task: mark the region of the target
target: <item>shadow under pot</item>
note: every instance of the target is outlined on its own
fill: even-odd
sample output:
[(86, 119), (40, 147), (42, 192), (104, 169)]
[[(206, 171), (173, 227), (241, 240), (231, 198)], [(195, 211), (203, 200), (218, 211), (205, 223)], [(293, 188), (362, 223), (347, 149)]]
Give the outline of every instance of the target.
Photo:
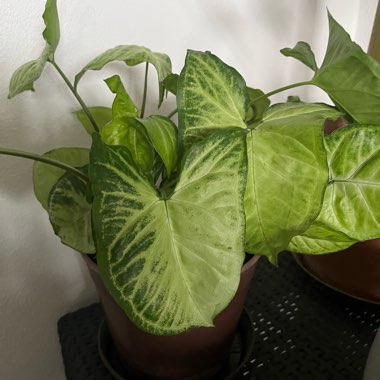
[(143, 379), (182, 380), (203, 380), (212, 378), (221, 370), (229, 354), (232, 343), (244, 306), (245, 301), (259, 256), (254, 256), (242, 267), (240, 283), (237, 291), (231, 302), (214, 320), (215, 327), (207, 328), (195, 328), (177, 335), (164, 336), (149, 334), (139, 329), (130, 321), (125, 313), (114, 300), (104, 286), (100, 277), (96, 264), (87, 257), (84, 258), (96, 287), (102, 306), (110, 334), (121, 363), (128, 373), (132, 371), (135, 376)]
[(371, 302), (380, 303), (380, 238), (368, 241), (357, 243), (345, 250), (335, 253), (324, 255), (298, 255), (301, 264), (313, 277), (336, 290), (348, 295)]

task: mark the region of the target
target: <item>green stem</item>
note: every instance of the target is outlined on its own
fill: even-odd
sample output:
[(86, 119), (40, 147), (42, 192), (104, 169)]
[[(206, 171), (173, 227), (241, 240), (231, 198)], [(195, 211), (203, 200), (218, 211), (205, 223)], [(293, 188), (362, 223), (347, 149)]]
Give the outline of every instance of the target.
[(148, 79), (148, 74), (149, 64), (150, 63), (146, 62), (145, 71), (144, 85), (143, 94), (142, 104), (141, 109), (140, 118), (142, 118), (144, 117), (146, 102), (147, 97)]
[(75, 168), (71, 166), (56, 160), (43, 156), (27, 152), (4, 148), (0, 148), (0, 155), (6, 155), (15, 156), (42, 162), (50, 165), (55, 166), (64, 170), (69, 171), (88, 182), (89, 180), (88, 176), (82, 172)]
[(266, 97), (267, 98), (278, 93), (294, 88), (303, 86), (308, 85), (313, 85), (312, 81), (302, 81), (304, 82), (299, 82), (286, 86), (280, 88), (267, 93), (256, 98), (251, 101), (254, 102), (258, 100)]
[(74, 87), (61, 69), (58, 65), (54, 60), (50, 60), (52, 61), (49, 61), (54, 67), (60, 75), (71, 91), (81, 106), (83, 110), (86, 114), (93, 127), (96, 132), (99, 132), (99, 128), (96, 122), (88, 108)]
[(176, 109), (175, 109), (171, 112), (169, 113), (167, 117), (170, 118), (175, 115), (178, 111), (177, 107)]

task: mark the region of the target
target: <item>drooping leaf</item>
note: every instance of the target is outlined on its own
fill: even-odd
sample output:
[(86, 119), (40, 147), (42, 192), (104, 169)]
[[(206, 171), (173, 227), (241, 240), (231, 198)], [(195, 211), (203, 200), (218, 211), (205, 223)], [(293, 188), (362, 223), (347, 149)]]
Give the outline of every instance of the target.
[(153, 169), (155, 152), (144, 127), (139, 121), (134, 118), (127, 117), (125, 118), (119, 118), (104, 126), (101, 132), (102, 140), (109, 145), (121, 145), (127, 147), (132, 157), (134, 162), (141, 172), (150, 177), (154, 174), (152, 174)]
[(375, 60), (364, 52), (357, 44), (353, 42), (347, 32), (335, 21), (333, 17), (329, 14), (330, 35), (326, 55), (321, 67), (312, 80), (312, 83), (324, 90), (338, 106), (350, 115), (353, 119), (359, 123), (368, 124), (377, 124), (380, 117), (380, 64)]
[(255, 89), (247, 87), (247, 90), (249, 98), (249, 103), (252, 108), (253, 112), (253, 114), (249, 119), (249, 121), (252, 121), (261, 119), (265, 111), (269, 108), (270, 104), (270, 100), (265, 96), (264, 92), (259, 89)]
[[(48, 210), (48, 202), (49, 194), (51, 190), (57, 182), (59, 178), (65, 174), (65, 170), (59, 168), (51, 165), (35, 161), (33, 168), (33, 180), (34, 192), (37, 199), (41, 204), (45, 210)], [(55, 149), (44, 154), (47, 158), (52, 158), (74, 167), (82, 167), (89, 164), (89, 150), (84, 148), (58, 148), (60, 149)]]
[(22, 92), (30, 90), (34, 92), (34, 82), (39, 79), (42, 73), (48, 58), (51, 52), (49, 45), (47, 45), (39, 58), (24, 64), (17, 69), (13, 74), (10, 81), (8, 98), (10, 99)]
[[(368, 240), (380, 237), (380, 126), (355, 125), (338, 129), (329, 135), (325, 137), (325, 142), (328, 158), (330, 180), (325, 195), (322, 209), (318, 217), (308, 230), (298, 237), (293, 239), (289, 249), (303, 253), (318, 254), (336, 251), (349, 246), (358, 241)], [(321, 243), (326, 239), (331, 239), (330, 243)]]
[(334, 108), (319, 104), (293, 103), (286, 103), (272, 106), (264, 116), (262, 122), (250, 132), (247, 139), (248, 153), (248, 170), (247, 189), (245, 197), (245, 206), (247, 222), (246, 250), (251, 253), (267, 255), (272, 262), (276, 262), (277, 254), (286, 248), (293, 236), (305, 231), (318, 214), (321, 207), (323, 195), (328, 177), (326, 158), (326, 154), (323, 147), (323, 125), (326, 118), (337, 118), (341, 115)]
[[(59, 178), (57, 182), (53, 187), (49, 194), (48, 207), (49, 218), (55, 232), (60, 238), (62, 243), (82, 253), (94, 253), (95, 251), (92, 234), (91, 217), (91, 204), (88, 200), (87, 194), (88, 192), (88, 183), (81, 178), (72, 173), (66, 172), (63, 176)], [(83, 167), (82, 171), (87, 172), (87, 167)]]
[(145, 47), (134, 45), (121, 45), (108, 50), (98, 56), (90, 62), (76, 75), (74, 85), (76, 89), (78, 83), (87, 70), (101, 70), (107, 63), (114, 61), (124, 61), (127, 65), (132, 66), (145, 62), (152, 64), (156, 68), (158, 77), (160, 98), (159, 104), (162, 100), (164, 95), (164, 88), (162, 84), (164, 80), (172, 71), (170, 58), (166, 54), (154, 52)]
[(162, 116), (153, 115), (147, 118), (139, 120), (144, 126), (151, 141), (155, 149), (163, 161), (165, 166), (169, 177), (178, 161), (178, 143), (177, 138), (178, 132), (174, 123), (169, 119)]
[[(89, 107), (89, 110), (93, 117), (100, 130), (108, 123), (112, 120), (112, 112), (111, 108), (99, 106), (94, 107)], [(75, 114), (78, 119), (83, 126), (90, 135), (95, 132), (94, 128), (92, 124), (88, 118), (85, 112), (81, 109), (77, 111), (76, 110)]]
[(219, 129), (230, 127), (246, 128), (245, 118), (249, 103), (245, 82), (241, 75), (233, 68), (227, 65), (214, 55), (208, 52), (188, 51), (184, 67), (179, 77), (177, 99), (179, 123), (179, 136), (181, 144), (187, 147)]
[(284, 56), (288, 57), (292, 57), (300, 61), (306, 65), (308, 67), (315, 72), (318, 70), (318, 69), (313, 51), (311, 49), (310, 45), (305, 42), (301, 41), (296, 44), (294, 48), (285, 48), (280, 50), (280, 51)]
[(57, 47), (60, 39), (60, 28), (57, 7), (56, 0), (46, 0), (45, 10), (43, 14), (43, 19), (46, 27), (43, 32), (43, 36), (48, 45), (51, 47), (51, 59)]
[(156, 334), (176, 334), (197, 326), (212, 326), (214, 317), (227, 306), (237, 289), (244, 255), (244, 221), (243, 198), (246, 174), (244, 137), (241, 130), (225, 130), (194, 146), (187, 155), (179, 181), (172, 196), (168, 199), (161, 199), (149, 182), (139, 175), (127, 150), (120, 146), (105, 146), (95, 135), (91, 155), (90, 177), (93, 184), (94, 200), (93, 215), (98, 265), (105, 285), (133, 322), (141, 329)]
[(178, 85), (179, 75), (177, 74), (171, 73), (164, 79), (163, 84), (164, 88), (168, 91), (175, 95), (177, 94)]
[(111, 91), (116, 94), (115, 98), (112, 105), (112, 118), (114, 119), (126, 117), (133, 117), (138, 116), (139, 112), (137, 107), (132, 100), (126, 90), (120, 78), (121, 77), (117, 75), (112, 76), (112, 77), (105, 79), (105, 81)]

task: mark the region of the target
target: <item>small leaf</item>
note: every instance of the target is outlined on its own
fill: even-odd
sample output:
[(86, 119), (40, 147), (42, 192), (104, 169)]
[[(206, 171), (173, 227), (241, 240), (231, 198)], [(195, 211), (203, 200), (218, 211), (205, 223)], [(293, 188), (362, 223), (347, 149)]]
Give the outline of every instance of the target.
[(30, 90), (34, 92), (34, 82), (39, 79), (42, 73), (46, 63), (49, 55), (51, 51), (48, 44), (41, 55), (38, 59), (24, 64), (20, 67), (14, 72), (10, 81), (8, 99), (12, 98), (18, 94), (22, 92)]
[[(100, 130), (108, 123), (112, 120), (112, 112), (111, 108), (98, 106), (96, 107), (90, 107), (88, 108)], [(88, 118), (85, 112), (81, 109), (75, 112), (75, 115), (86, 130), (91, 136), (95, 132), (94, 128), (92, 124)]]
[[(65, 174), (65, 170), (40, 162), (35, 161), (33, 168), (33, 183), (35, 196), (45, 210), (48, 210), (48, 200), (50, 191), (61, 177)], [(57, 160), (74, 167), (82, 167), (89, 164), (89, 150), (84, 148), (59, 148), (45, 153), (44, 156)]]
[(296, 44), (294, 48), (285, 48), (279, 51), (285, 56), (288, 57), (292, 57), (298, 60), (303, 63), (315, 72), (318, 70), (314, 54), (311, 49), (310, 45), (305, 42), (301, 41)]
[(56, 49), (58, 45), (60, 38), (60, 28), (57, 7), (56, 0), (46, 0), (45, 10), (43, 14), (43, 19), (45, 23), (46, 27), (43, 32), (43, 36), (48, 45), (51, 47), (51, 56), (53, 56)]
[(147, 118), (138, 120), (144, 125), (151, 142), (152, 142), (153, 146), (165, 164), (168, 176), (170, 176), (177, 163), (178, 157), (178, 144), (177, 137), (178, 133), (175, 124), (169, 119), (165, 117), (154, 115)]
[(178, 85), (179, 75), (177, 74), (171, 73), (164, 79), (163, 84), (164, 88), (168, 91), (175, 95), (177, 94)]
[(265, 111), (269, 108), (270, 104), (270, 100), (266, 97), (265, 96), (264, 92), (258, 89), (255, 89), (247, 87), (247, 91), (248, 93), (250, 106), (252, 107), (253, 113), (253, 114), (249, 121), (252, 121), (261, 119)]
[[(325, 194), (322, 209), (318, 217), (308, 230), (293, 240), (290, 249), (303, 253), (318, 254), (340, 250), (345, 243), (345, 248), (357, 241), (364, 241), (380, 237), (380, 210), (378, 206), (380, 202), (380, 126), (354, 125), (338, 129), (325, 137), (325, 142), (330, 175), (330, 179)], [(322, 245), (321, 240), (330, 242)]]
[(159, 104), (162, 100), (164, 95), (164, 88), (162, 84), (164, 80), (171, 72), (171, 62), (169, 57), (165, 54), (154, 52), (147, 48), (135, 45), (121, 45), (108, 50), (98, 56), (89, 63), (76, 75), (74, 85), (76, 89), (78, 83), (87, 70), (101, 70), (107, 63), (114, 61), (124, 61), (127, 65), (132, 66), (145, 62), (151, 63), (156, 68), (158, 77), (159, 87)]
[(170, 335), (179, 333), (198, 326), (212, 326), (214, 318), (229, 304), (239, 284), (241, 267), (244, 259), (244, 218), (243, 199), (246, 175), (246, 154), (244, 136), (240, 129), (233, 131), (227, 129), (213, 135), (192, 148), (185, 159), (181, 176), (173, 194), (167, 199), (160, 198), (152, 185), (138, 173), (127, 150), (120, 146), (105, 146), (95, 135), (91, 153), (91, 163), (90, 176), (94, 192), (93, 218), (99, 269), (105, 286), (137, 327), (150, 333)]
[(112, 105), (112, 118), (114, 119), (126, 117), (126, 116), (131, 117), (138, 116), (139, 112), (138, 109), (134, 103), (125, 89), (119, 75), (115, 75), (105, 80), (105, 81), (111, 91), (116, 94), (115, 98)]
[(108, 124), (102, 129), (101, 134), (102, 140), (108, 145), (121, 145), (127, 147), (132, 157), (135, 164), (143, 174), (149, 178), (153, 176), (153, 170), (155, 155), (155, 153), (144, 126), (134, 118), (125, 117), (117, 119)]
[[(89, 203), (87, 198), (88, 190), (88, 183), (74, 174), (67, 172), (60, 178), (50, 192), (48, 204), (48, 211), (51, 223), (55, 232), (61, 239), (62, 243), (82, 253), (94, 253), (95, 249), (92, 236), (91, 215), (91, 203)], [(81, 170), (87, 172), (86, 166)]]
[(186, 148), (217, 130), (230, 127), (246, 128), (245, 119), (249, 105), (245, 82), (241, 75), (233, 68), (227, 65), (214, 55), (208, 52), (204, 53), (190, 50), (187, 55), (184, 67), (179, 78), (177, 99), (179, 123), (179, 135), (180, 141)]

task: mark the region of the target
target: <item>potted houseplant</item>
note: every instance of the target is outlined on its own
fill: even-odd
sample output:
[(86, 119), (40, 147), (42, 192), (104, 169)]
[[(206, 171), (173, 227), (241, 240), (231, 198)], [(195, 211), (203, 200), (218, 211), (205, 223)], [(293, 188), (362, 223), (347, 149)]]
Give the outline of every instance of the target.
[[(72, 84), (54, 58), (60, 35), (56, 0), (47, 0), (44, 16), (46, 46), (39, 58), (20, 67), (11, 78), (9, 98), (32, 88), (47, 63), (51, 64), (59, 73), (82, 107), (76, 114), (94, 140), (90, 149), (61, 147), (42, 156), (1, 147), (0, 153), (35, 159), (33, 178), (36, 197), (47, 211), (54, 230), (65, 244), (84, 254), (96, 254), (96, 262), (102, 280), (91, 270), (104, 296), (103, 303), (118, 309), (116, 319), (124, 318), (134, 331), (126, 329), (127, 338), (136, 333), (172, 338), (201, 329), (210, 331), (232, 303), (240, 285), (250, 280), (240, 280), (245, 253), (267, 256), (271, 262), (276, 263), (278, 254), (287, 248), (311, 254), (330, 252), (363, 240), (380, 236), (378, 202), (380, 177), (378, 148), (380, 140), (379, 109), (380, 67), (357, 46), (337, 22), (329, 15), (330, 27), (329, 43), (323, 64), (319, 69), (309, 45), (301, 41), (292, 49), (283, 49), (283, 54), (299, 59), (316, 73), (311, 80), (294, 84), (266, 93), (248, 87), (239, 73), (209, 52), (188, 51), (180, 76), (172, 74), (169, 56), (136, 45), (116, 46), (92, 60), (77, 74)], [(105, 80), (115, 97), (111, 107), (88, 107), (78, 93), (78, 84), (88, 70), (98, 70), (114, 59), (133, 66), (142, 63), (156, 67), (159, 84), (159, 105), (168, 91), (177, 96), (178, 130), (170, 116), (145, 115), (146, 89), (141, 108), (132, 100), (118, 75)], [(270, 105), (270, 95), (303, 85), (316, 85), (328, 93), (335, 104), (305, 103), (293, 96), (287, 103)], [(327, 136), (322, 133), (325, 120), (336, 120), (344, 115), (351, 125)], [(131, 348), (124, 359), (139, 371), (151, 375), (140, 358), (130, 359)], [(159, 373), (163, 379), (196, 376), (192, 372)], [(214, 362), (211, 368), (197, 368), (206, 378), (219, 368)], [(236, 324), (243, 304), (239, 301), (239, 310), (233, 318), (228, 311), (225, 320), (233, 320), (231, 330)], [(118, 334), (108, 313), (108, 319), (117, 347)], [(198, 341), (192, 354), (204, 355)], [(222, 340), (228, 343), (231, 337), (230, 329)], [(221, 349), (219, 362), (227, 350)], [(142, 350), (149, 352), (150, 346), (146, 344)]]

